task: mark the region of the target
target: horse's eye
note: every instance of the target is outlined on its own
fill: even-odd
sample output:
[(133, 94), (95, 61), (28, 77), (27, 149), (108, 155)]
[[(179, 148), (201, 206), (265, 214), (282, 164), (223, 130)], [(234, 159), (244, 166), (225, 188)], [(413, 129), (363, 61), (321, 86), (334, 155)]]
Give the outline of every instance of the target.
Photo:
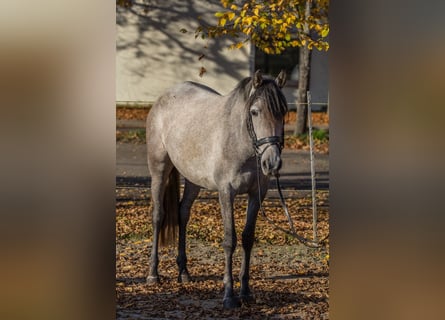
[(257, 109), (252, 109), (250, 112), (252, 116), (258, 116), (259, 112)]

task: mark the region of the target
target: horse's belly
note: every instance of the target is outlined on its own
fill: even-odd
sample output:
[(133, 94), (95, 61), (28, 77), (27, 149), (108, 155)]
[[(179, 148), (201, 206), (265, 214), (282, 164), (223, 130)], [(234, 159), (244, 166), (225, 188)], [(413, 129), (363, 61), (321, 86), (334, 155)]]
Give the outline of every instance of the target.
[(213, 167), (205, 161), (198, 161), (201, 159), (187, 159), (181, 158), (176, 159), (174, 158), (170, 160), (172, 160), (173, 164), (178, 170), (184, 178), (195, 184), (210, 190), (217, 190), (218, 187), (215, 181), (213, 173)]
[[(181, 130), (171, 130), (164, 140), (164, 144), (172, 162), (184, 178), (195, 184), (210, 190), (218, 190), (229, 187), (237, 193), (245, 193), (249, 191), (253, 183), (256, 182), (256, 167), (255, 158), (251, 161), (247, 162), (236, 159), (229, 158), (223, 154), (220, 144), (215, 142), (221, 140), (215, 131), (200, 132), (201, 129), (192, 130), (194, 134), (204, 139), (197, 139), (196, 136), (190, 134), (191, 130), (187, 131), (182, 128)], [(201, 143), (195, 142), (200, 141)]]
[(195, 184), (207, 189), (216, 191), (224, 188), (229, 187), (238, 194), (241, 194), (249, 192), (251, 188), (257, 181), (257, 177), (254, 171), (243, 171), (237, 170), (226, 165), (219, 164), (216, 162), (209, 161), (209, 159), (195, 159), (195, 161), (184, 161), (184, 159), (172, 159), (173, 164), (184, 177), (186, 179)]
[(184, 178), (197, 185), (210, 190), (218, 190), (218, 187), (216, 183), (213, 178), (207, 174), (203, 172), (190, 172), (190, 170), (185, 171), (178, 168), (179, 172), (184, 176)]

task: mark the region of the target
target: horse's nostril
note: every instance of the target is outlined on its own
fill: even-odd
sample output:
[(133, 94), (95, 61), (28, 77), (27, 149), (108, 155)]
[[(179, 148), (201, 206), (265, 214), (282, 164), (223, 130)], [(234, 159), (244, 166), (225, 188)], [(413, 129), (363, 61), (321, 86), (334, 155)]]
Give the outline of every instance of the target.
[(275, 162), (273, 167), (271, 169), (271, 174), (275, 176), (276, 176), (281, 168), (282, 164), (282, 162), (280, 158), (279, 160)]
[(267, 160), (263, 160), (262, 163), (262, 167), (266, 169), (270, 168), (269, 167), (268, 162)]

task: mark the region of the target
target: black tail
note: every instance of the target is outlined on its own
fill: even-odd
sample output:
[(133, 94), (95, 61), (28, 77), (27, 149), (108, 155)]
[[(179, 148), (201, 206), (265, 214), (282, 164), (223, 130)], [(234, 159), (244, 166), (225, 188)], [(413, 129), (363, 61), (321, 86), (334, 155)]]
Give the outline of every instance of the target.
[(173, 168), (168, 178), (163, 202), (164, 208), (164, 215), (161, 227), (160, 234), (160, 245), (163, 246), (172, 245), (176, 244), (179, 222), (179, 211), (180, 189), (179, 173), (176, 168)]

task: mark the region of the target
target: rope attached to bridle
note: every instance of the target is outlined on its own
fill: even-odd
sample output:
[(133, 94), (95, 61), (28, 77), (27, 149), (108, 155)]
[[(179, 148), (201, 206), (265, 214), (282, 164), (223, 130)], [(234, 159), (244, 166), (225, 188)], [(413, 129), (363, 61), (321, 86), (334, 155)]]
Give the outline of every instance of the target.
[(317, 241), (306, 238), (297, 234), (294, 227), (293, 221), (290, 215), (285, 201), (282, 192), (281, 186), (279, 180), (279, 174), (275, 175), (276, 180), (276, 184), (279, 196), (280, 202), (290, 227), (290, 230), (287, 230), (278, 225), (271, 219), (267, 216), (265, 211), (262, 205), (261, 196), (260, 171), (260, 157), (257, 156), (257, 175), (258, 191), (261, 215), (265, 218), (264, 219), (272, 225), (277, 229), (295, 238), (299, 241), (304, 245), (313, 248), (317, 248), (321, 247), (322, 243), (328, 238), (329, 234)]
[[(273, 136), (257, 139), (250, 113), (247, 118), (247, 127), (250, 138), (251, 138), (253, 147), (255, 151), (257, 170), (258, 198), (259, 196), (260, 211), (265, 220), (275, 227), (277, 229), (295, 238), (304, 245), (313, 248), (321, 247), (321, 244), (328, 238), (329, 234), (320, 240), (319, 241), (308, 239), (297, 234), (294, 227), (293, 221), (290, 215), (282, 193), (281, 186), (279, 180), (279, 174), (275, 174), (277, 188), (279, 195), (279, 199), (290, 227), (289, 231), (275, 224), (275, 222), (268, 217), (262, 205), (261, 192), (260, 175), (261, 159), (262, 155), (268, 147), (275, 145), (279, 147), (280, 154), (284, 146), (284, 129), (283, 130), (282, 136)], [(264, 145), (268, 144), (261, 152), (260, 146)], [(284, 128), (284, 122), (282, 127)]]

